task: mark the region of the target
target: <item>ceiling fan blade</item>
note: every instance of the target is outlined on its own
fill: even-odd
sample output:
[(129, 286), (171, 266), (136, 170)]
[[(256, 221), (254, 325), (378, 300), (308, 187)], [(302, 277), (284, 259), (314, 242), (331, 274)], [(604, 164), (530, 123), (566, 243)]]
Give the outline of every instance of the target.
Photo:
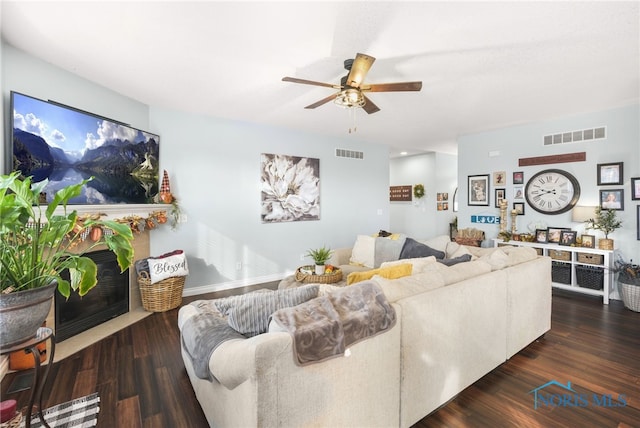
[(347, 85), (357, 88), (362, 84), (365, 78), (375, 59), (374, 57), (365, 54), (357, 53), (356, 57), (351, 67), (350, 73), (347, 78)]
[(368, 114), (372, 114), (378, 111), (380, 111), (380, 108), (376, 105), (367, 97), (363, 94), (364, 100), (365, 98), (365, 103), (363, 107), (362, 107)]
[(362, 91), (377, 92), (384, 92), (407, 91), (420, 91), (422, 87), (422, 81), (415, 81), (413, 82), (405, 82), (389, 83), (371, 84), (366, 85), (361, 88)]
[(321, 100), (309, 105), (304, 108), (306, 109), (313, 109), (327, 103), (327, 102), (331, 101), (337, 97), (338, 93), (335, 93)]
[(329, 87), (337, 89), (338, 89), (342, 88), (340, 86), (327, 83), (308, 80), (295, 78), (291, 77), (284, 77), (283, 76), (282, 81), (297, 83), (318, 86)]

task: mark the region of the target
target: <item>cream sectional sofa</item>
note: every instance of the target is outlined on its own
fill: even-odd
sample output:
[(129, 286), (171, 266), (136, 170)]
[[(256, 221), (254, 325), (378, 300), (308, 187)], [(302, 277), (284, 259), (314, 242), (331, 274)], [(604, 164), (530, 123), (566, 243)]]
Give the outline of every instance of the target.
[[(431, 257), (381, 263), (383, 267), (399, 263), (412, 263), (412, 275), (390, 280), (376, 275), (370, 280), (380, 286), (396, 311), (397, 323), (390, 330), (354, 345), (341, 357), (301, 367), (294, 363), (291, 335), (281, 332), (270, 332), (246, 339), (226, 341), (214, 351), (209, 362), (209, 368), (217, 380), (210, 381), (196, 377), (190, 357), (183, 347), (182, 352), (186, 369), (198, 399), (211, 426), (222, 427), (377, 427), (408, 427), (432, 412), (550, 329), (551, 309), (551, 263), (549, 258), (538, 256), (533, 249), (509, 247), (487, 249), (461, 246), (450, 242), (447, 236), (422, 242), (434, 248), (440, 248), (448, 256), (471, 253), (472, 261), (446, 266)], [(332, 262), (348, 270), (369, 268), (348, 266), (351, 255), (350, 249), (335, 251)], [(187, 305), (180, 309), (178, 323), (181, 330), (194, 311)]]

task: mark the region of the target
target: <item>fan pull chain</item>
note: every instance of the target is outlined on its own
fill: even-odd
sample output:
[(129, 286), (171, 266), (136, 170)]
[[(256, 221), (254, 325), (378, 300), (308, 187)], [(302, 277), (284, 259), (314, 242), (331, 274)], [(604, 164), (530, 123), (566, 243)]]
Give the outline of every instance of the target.
[[(354, 134), (357, 130), (356, 119), (356, 112), (357, 108), (351, 107), (347, 110), (349, 110), (350, 119), (352, 120), (353, 124), (353, 132)], [(350, 126), (349, 131), (350, 135), (352, 133), (352, 129)]]

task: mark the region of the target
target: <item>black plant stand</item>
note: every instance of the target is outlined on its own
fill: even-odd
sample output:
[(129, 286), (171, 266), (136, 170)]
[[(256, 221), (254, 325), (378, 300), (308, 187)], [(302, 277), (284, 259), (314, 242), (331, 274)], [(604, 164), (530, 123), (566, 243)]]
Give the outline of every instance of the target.
[[(25, 428), (30, 428), (31, 422), (31, 416), (34, 402), (37, 400), (38, 404), (38, 409), (37, 414), (40, 420), (45, 427), (50, 428), (44, 418), (42, 411), (42, 395), (49, 372), (51, 366), (54, 360), (55, 344), (55, 340), (52, 328), (40, 327), (34, 337), (26, 341), (6, 349), (0, 350), (0, 355), (3, 355), (18, 351), (22, 351), (33, 354), (35, 364), (34, 373), (34, 377), (26, 413)], [(50, 339), (50, 350), (48, 358), (48, 364), (43, 367), (40, 362), (40, 353), (37, 346)]]

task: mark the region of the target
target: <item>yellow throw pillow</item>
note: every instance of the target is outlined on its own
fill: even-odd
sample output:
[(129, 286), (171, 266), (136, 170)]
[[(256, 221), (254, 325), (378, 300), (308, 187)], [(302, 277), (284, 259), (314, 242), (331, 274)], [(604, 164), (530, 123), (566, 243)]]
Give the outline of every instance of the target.
[(355, 272), (350, 273), (347, 277), (347, 285), (351, 285), (355, 283), (370, 279), (375, 275), (378, 275), (388, 279), (395, 279), (410, 275), (412, 272), (412, 263), (404, 263), (388, 267), (375, 269), (367, 271)]

